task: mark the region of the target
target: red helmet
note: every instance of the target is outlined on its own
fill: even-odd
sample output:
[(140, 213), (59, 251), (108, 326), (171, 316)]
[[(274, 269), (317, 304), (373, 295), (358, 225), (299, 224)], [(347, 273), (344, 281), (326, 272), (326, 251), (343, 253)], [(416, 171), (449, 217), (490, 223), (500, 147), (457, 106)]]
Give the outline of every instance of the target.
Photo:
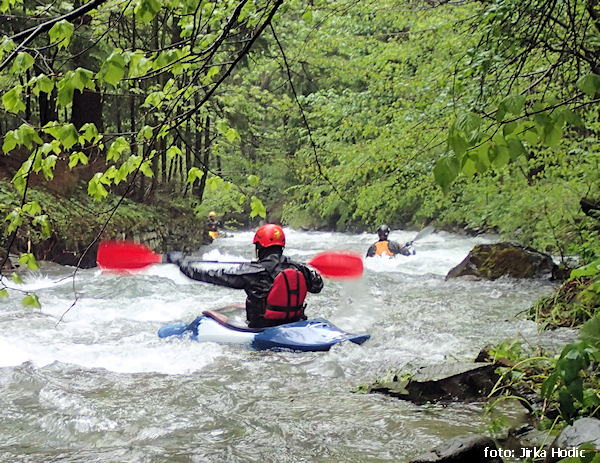
[(275, 245), (285, 247), (285, 236), (283, 230), (279, 225), (273, 224), (267, 224), (260, 227), (257, 231), (254, 237), (253, 244), (259, 244), (263, 247), (267, 247)]

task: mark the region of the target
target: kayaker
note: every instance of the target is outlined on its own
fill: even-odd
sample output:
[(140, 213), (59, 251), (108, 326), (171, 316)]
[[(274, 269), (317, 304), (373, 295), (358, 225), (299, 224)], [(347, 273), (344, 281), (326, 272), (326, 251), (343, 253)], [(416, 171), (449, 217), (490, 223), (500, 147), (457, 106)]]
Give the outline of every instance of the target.
[(412, 255), (408, 246), (403, 246), (396, 242), (388, 239), (390, 228), (384, 224), (379, 227), (378, 232), (379, 240), (368, 248), (366, 256), (371, 257), (378, 255), (393, 256), (400, 254), (406, 256)]
[(218, 227), (222, 224), (216, 219), (216, 215), (215, 211), (210, 211), (208, 216), (207, 223), (206, 227), (207, 227), (208, 234), (211, 239), (215, 239), (219, 236)]
[(191, 261), (186, 261), (181, 252), (170, 252), (165, 255), (165, 262), (177, 264), (185, 275), (193, 279), (217, 285), (246, 290), (246, 308), (248, 327), (258, 328), (283, 324), (306, 319), (304, 301), (307, 292), (319, 293), (323, 287), (323, 281), (320, 275), (303, 264), (294, 261), (283, 255), (285, 244), (285, 236), (282, 228), (275, 224), (267, 224), (260, 227), (255, 234), (253, 241), (258, 261), (215, 270), (201, 269)]

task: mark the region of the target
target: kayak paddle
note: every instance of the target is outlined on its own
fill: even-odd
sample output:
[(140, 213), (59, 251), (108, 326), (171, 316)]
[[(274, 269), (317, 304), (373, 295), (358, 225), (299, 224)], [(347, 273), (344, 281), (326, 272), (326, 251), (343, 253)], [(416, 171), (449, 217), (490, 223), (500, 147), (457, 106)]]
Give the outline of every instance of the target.
[(158, 263), (162, 263), (162, 255), (154, 252), (143, 244), (129, 241), (104, 241), (99, 244), (97, 255), (97, 263), (100, 268), (110, 270), (131, 270), (140, 269)]
[(406, 243), (406, 246), (411, 246), (414, 242), (419, 240), (429, 235), (435, 230), (433, 226), (428, 226), (423, 229), (414, 237), (412, 241)]
[[(97, 256), (97, 265), (104, 270), (121, 271), (136, 270), (162, 262), (162, 255), (154, 252), (144, 244), (127, 241), (102, 241), (99, 246)], [(363, 266), (362, 255), (349, 251), (326, 251), (319, 254), (306, 263), (312, 267), (325, 277), (335, 279), (359, 279), (363, 272)], [(240, 264), (249, 262), (228, 262), (212, 260), (199, 260), (193, 262), (206, 263)]]

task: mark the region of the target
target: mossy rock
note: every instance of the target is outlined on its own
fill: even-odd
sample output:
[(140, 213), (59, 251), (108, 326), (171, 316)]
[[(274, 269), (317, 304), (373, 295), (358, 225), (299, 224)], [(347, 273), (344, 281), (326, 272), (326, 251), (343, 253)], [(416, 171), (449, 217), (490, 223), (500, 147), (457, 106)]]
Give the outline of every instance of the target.
[(552, 277), (557, 267), (550, 256), (530, 248), (509, 243), (497, 243), (495, 244), (484, 244), (476, 245), (464, 260), (447, 274), (446, 279), (467, 276), (473, 276), (493, 280), (505, 276), (515, 278), (535, 278)]
[(492, 391), (499, 377), (495, 371), (497, 366), (490, 363), (472, 363), (459, 362), (425, 366), (421, 368), (408, 379), (400, 379), (396, 378), (392, 381), (375, 384), (368, 388), (369, 393), (379, 393), (420, 404), (439, 402), (459, 401), (464, 402), (478, 401), (486, 398)]

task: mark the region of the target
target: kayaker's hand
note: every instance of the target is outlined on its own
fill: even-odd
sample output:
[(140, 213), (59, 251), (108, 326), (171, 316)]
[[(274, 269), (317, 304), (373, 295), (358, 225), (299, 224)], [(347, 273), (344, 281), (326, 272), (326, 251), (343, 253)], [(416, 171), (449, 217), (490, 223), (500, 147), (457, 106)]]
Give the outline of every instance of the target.
[(172, 263), (176, 264), (180, 263), (183, 259), (183, 253), (179, 251), (170, 251), (163, 255), (163, 263)]

